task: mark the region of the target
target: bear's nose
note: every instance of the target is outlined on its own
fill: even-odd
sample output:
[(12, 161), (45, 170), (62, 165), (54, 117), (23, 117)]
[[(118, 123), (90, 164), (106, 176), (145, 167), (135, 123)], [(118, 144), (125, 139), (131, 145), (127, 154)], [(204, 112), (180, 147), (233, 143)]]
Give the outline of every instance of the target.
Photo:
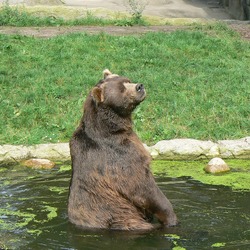
[(142, 84), (137, 84), (136, 87), (136, 91), (138, 92), (142, 92), (140, 91), (144, 90), (144, 85)]

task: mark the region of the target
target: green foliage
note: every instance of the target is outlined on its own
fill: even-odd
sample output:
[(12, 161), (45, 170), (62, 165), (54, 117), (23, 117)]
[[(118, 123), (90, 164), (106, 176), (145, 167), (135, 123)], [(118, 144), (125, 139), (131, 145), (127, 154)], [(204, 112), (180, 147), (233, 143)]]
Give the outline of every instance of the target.
[(231, 34), (226, 30), (217, 31), (213, 28), (213, 34), (202, 31), (178, 31), (171, 33), (150, 33), (140, 36), (110, 36), (103, 33), (98, 35), (76, 34), (65, 35), (47, 39), (41, 39), (16, 35), (12, 36), (0, 35), (0, 143), (24, 144), (68, 141), (79, 121), (82, 114), (82, 105), (90, 89), (102, 76), (103, 69), (108, 68), (115, 73), (129, 77), (134, 81), (144, 83), (147, 89), (148, 97), (134, 113), (135, 128), (142, 140), (147, 143), (152, 144), (159, 140), (175, 138), (218, 139), (239, 138), (249, 135), (249, 116), (250, 112), (249, 99), (250, 86), (249, 82), (250, 76), (249, 66), (250, 44)]
[(5, 3), (0, 10), (0, 24), (1, 26), (5, 25), (14, 26), (47, 26), (62, 25), (64, 22), (62, 18), (47, 17), (42, 18), (36, 17), (28, 13), (24, 10), (22, 10), (17, 7), (10, 7), (7, 1), (6, 5)]
[(149, 24), (141, 17), (133, 16), (130, 18), (125, 18), (116, 20), (114, 24), (117, 26), (134, 26), (136, 25), (145, 26)]

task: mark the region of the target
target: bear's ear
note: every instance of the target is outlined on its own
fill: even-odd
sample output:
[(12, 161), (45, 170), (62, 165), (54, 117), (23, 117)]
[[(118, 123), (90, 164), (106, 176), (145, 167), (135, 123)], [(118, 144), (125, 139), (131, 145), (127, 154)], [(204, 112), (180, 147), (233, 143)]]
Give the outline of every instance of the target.
[(105, 79), (109, 76), (113, 74), (107, 69), (106, 68), (103, 72), (103, 78)]
[(104, 81), (106, 79), (115, 78), (113, 77), (118, 77), (119, 75), (111, 73), (108, 69), (105, 69), (103, 72)]
[(92, 90), (91, 95), (96, 104), (100, 103), (104, 101), (103, 91), (102, 88), (98, 87), (94, 87)]

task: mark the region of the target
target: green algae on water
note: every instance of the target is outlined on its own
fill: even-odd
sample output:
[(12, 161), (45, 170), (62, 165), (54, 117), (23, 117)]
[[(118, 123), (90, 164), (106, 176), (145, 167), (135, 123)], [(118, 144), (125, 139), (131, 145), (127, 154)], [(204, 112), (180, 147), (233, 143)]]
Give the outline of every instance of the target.
[(164, 236), (169, 239), (173, 241), (174, 247), (171, 249), (178, 250), (186, 250), (186, 248), (184, 248), (178, 245), (178, 241), (176, 241), (181, 239), (182, 238), (178, 235), (174, 234), (165, 234)]
[(46, 211), (50, 212), (47, 214), (48, 221), (53, 219), (53, 218), (57, 217), (57, 208), (55, 207), (49, 206), (45, 206)]
[(187, 249), (179, 246), (175, 246), (171, 249), (174, 250), (185, 250)]
[(34, 235), (39, 236), (42, 232), (42, 230), (36, 229), (32, 230), (27, 230), (28, 233)]
[(231, 187), (233, 191), (242, 190), (250, 190), (250, 160), (226, 160), (226, 164), (227, 163), (231, 169), (231, 171), (223, 174), (207, 174), (203, 169), (209, 161), (163, 161), (158, 160), (153, 161), (152, 168), (154, 174), (162, 175), (161, 174), (176, 178), (179, 177), (190, 177), (196, 180), (206, 184), (217, 185), (222, 185)]
[(19, 211), (12, 211), (8, 209), (5, 208), (5, 209), (0, 208), (0, 216), (3, 215), (3, 216), (14, 217), (18, 218), (18, 222), (14, 223), (4, 223), (4, 220), (1, 220), (0, 227), (1, 230), (7, 230), (9, 231), (22, 228), (27, 226), (35, 217), (36, 215), (32, 213), (23, 212)]
[(212, 247), (217, 247), (215, 248), (223, 247), (227, 244), (225, 243), (216, 243), (212, 244)]
[(68, 192), (68, 187), (63, 187), (51, 186), (53, 187), (49, 187), (49, 189), (51, 192), (55, 192), (59, 194), (62, 194)]
[(59, 167), (61, 168), (57, 171), (59, 172), (63, 172), (71, 170), (71, 166), (69, 165), (63, 165)]
[(180, 239), (180, 236), (179, 236), (175, 234), (165, 234), (164, 236), (170, 239), (176, 239), (174, 240), (179, 239)]

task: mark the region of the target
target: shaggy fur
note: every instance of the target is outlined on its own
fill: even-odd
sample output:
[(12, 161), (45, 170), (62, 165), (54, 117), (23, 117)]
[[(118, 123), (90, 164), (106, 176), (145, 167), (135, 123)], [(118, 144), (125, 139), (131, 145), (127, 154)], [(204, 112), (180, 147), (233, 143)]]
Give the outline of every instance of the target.
[(151, 158), (132, 128), (131, 114), (135, 107), (144, 100), (146, 93), (142, 84), (132, 84), (129, 79), (111, 74), (109, 70), (104, 70), (104, 78), (92, 90), (86, 100), (84, 107), (84, 113), (79, 126), (74, 133), (70, 142), (70, 149), (72, 161), (72, 174), (68, 204), (68, 215), (71, 222), (79, 226), (86, 228), (97, 228), (123, 230), (149, 230), (154, 228), (150, 221), (154, 214), (162, 225), (167, 226), (171, 226), (176, 225), (177, 219), (171, 204), (161, 191), (157, 186), (154, 179), (149, 166)]

